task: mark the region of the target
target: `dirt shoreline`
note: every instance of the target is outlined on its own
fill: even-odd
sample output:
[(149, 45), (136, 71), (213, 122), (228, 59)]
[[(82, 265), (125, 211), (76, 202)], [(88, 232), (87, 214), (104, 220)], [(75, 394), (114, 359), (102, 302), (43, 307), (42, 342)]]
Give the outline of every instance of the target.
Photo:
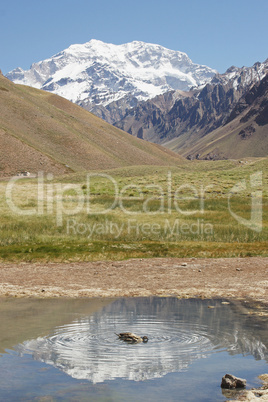
[(115, 297), (162, 296), (175, 296), (181, 298), (199, 297), (204, 298), (222, 298), (251, 299), (268, 306), (268, 258), (255, 257), (247, 258), (226, 258), (212, 259), (178, 258), (133, 259), (121, 261), (75, 262), (57, 263), (0, 263), (0, 296), (27, 297), (69, 297), (73, 298), (84, 297)]

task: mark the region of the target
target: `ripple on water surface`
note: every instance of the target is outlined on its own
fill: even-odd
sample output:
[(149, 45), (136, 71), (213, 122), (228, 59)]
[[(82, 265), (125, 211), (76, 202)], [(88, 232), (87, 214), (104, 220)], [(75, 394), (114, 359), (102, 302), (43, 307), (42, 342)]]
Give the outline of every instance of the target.
[[(144, 306), (141, 299), (139, 309), (130, 304), (127, 309), (124, 301), (123, 306), (117, 301), (92, 316), (80, 318), (68, 325), (57, 327), (52, 335), (27, 341), (17, 346), (17, 350), (21, 353), (29, 353), (33, 355), (34, 359), (45, 362), (59, 368), (73, 377), (79, 379), (87, 379), (95, 383), (120, 378), (138, 381), (154, 378), (161, 377), (168, 373), (186, 370), (190, 363), (194, 360), (207, 357), (211, 354), (223, 350), (235, 350), (242, 346), (237, 344), (237, 328), (232, 333), (225, 324), (219, 326), (218, 313), (207, 309), (197, 309), (196, 302), (186, 308), (177, 300), (167, 312), (163, 311), (159, 314), (159, 305), (149, 304)], [(119, 340), (114, 333), (130, 331), (142, 336), (147, 335), (149, 339), (148, 343), (129, 344)], [(261, 344), (258, 348), (258, 353), (265, 353), (266, 347)], [(247, 343), (249, 349), (255, 347), (248, 338)]]

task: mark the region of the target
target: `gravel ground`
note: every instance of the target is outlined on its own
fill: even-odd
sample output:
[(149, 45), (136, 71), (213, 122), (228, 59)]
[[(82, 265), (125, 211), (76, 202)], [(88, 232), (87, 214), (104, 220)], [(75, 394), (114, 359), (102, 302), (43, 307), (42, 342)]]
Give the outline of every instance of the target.
[(33, 297), (96, 297), (148, 296), (153, 295), (166, 296), (170, 295), (184, 298), (197, 297), (206, 298), (221, 297), (228, 298), (251, 299), (268, 305), (268, 258), (250, 257), (251, 258), (187, 259), (172, 258), (148, 259), (135, 259), (120, 261), (79, 262), (65, 263), (0, 263), (0, 296)]

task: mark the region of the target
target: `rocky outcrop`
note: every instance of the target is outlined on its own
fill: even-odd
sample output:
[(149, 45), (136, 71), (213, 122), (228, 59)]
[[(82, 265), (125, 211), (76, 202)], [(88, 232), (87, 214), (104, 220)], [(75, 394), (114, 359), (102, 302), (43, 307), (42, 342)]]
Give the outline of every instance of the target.
[[(250, 390), (246, 390), (236, 395), (229, 394), (228, 396), (225, 392), (228, 392), (223, 390), (223, 394), (228, 398), (233, 397), (234, 395), (235, 399), (229, 400), (229, 402), (239, 401), (248, 402), (267, 402), (268, 400), (268, 374), (263, 374), (259, 376), (259, 380), (263, 381), (263, 385), (259, 388), (253, 388)], [(231, 392), (236, 392), (234, 391), (228, 391)]]
[(256, 130), (254, 126), (252, 125), (250, 125), (246, 127), (239, 132), (239, 135), (244, 139), (246, 139), (252, 136)]
[(238, 378), (231, 374), (226, 374), (222, 379), (221, 386), (222, 388), (231, 389), (240, 388), (244, 388), (246, 385), (246, 380), (244, 379)]
[[(138, 102), (136, 107), (127, 109), (124, 117), (114, 125), (131, 134), (138, 137), (142, 129), (144, 139), (154, 142), (159, 143), (163, 142), (168, 136), (175, 122), (182, 119), (182, 116), (186, 116), (188, 109), (189, 111), (195, 101), (193, 97), (195, 92), (171, 91), (161, 95), (159, 95), (151, 100), (144, 102)], [(172, 116), (174, 104), (180, 104), (180, 108), (177, 115)], [(180, 99), (182, 103), (177, 103)]]
[(79, 105), (86, 109), (90, 111), (97, 116), (103, 119), (109, 123), (112, 124), (117, 121), (123, 119), (126, 114), (128, 109), (132, 109), (138, 105), (138, 100), (135, 96), (127, 95), (117, 101), (112, 102), (106, 106), (99, 104), (92, 104), (88, 105), (84, 102), (80, 102)]

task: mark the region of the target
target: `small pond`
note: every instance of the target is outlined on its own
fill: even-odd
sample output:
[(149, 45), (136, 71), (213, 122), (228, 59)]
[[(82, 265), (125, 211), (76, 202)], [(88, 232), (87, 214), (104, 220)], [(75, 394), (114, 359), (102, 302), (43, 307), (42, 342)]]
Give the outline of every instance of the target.
[[(37, 300), (33, 299), (0, 299), (0, 401), (164, 401), (224, 401), (234, 395), (222, 390), (220, 386), (222, 375), (229, 373), (247, 379), (247, 388), (261, 385), (258, 376), (268, 371), (268, 329), (267, 318), (257, 316), (247, 303), (221, 300), (210, 300), (149, 297), (149, 298)], [(148, 343), (129, 344), (119, 340), (115, 333), (129, 331), (150, 337)]]

